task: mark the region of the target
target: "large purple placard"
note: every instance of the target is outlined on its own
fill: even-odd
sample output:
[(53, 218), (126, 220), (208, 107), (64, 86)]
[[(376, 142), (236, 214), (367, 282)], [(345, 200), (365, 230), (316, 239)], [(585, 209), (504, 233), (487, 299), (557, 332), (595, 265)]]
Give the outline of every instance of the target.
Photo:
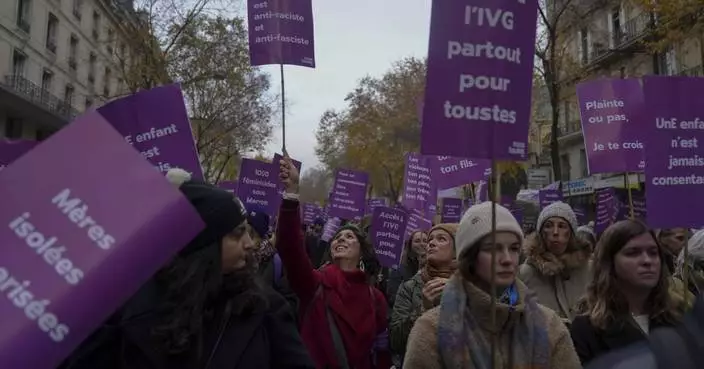
[(542, 189), (538, 191), (539, 204), (541, 209), (542, 209), (551, 204), (555, 202), (562, 201), (563, 197), (562, 192), (558, 189)]
[(322, 209), (317, 204), (313, 203), (302, 203), (302, 214), (303, 224), (309, 225), (313, 223), (316, 219), (322, 215)]
[(417, 209), (421, 210), (427, 215), (430, 211), (431, 205), (435, 205), (437, 198), (437, 192), (435, 188), (432, 176), (433, 157), (420, 155), (416, 153), (406, 153), (406, 159), (404, 181), (403, 196), (402, 203), (408, 209)]
[(315, 68), (315, 63), (313, 13), (311, 0), (248, 0), (249, 46), (251, 65), (284, 64)]
[(428, 232), (432, 227), (432, 221), (423, 217), (424, 216), (411, 212), (410, 211), (408, 219), (405, 236), (407, 240), (413, 232), (417, 231), (421, 231)]
[(345, 169), (338, 169), (336, 174), (334, 184), (330, 196), (328, 216), (337, 217), (342, 219), (351, 220), (357, 217), (362, 217), (364, 214), (367, 184), (368, 182), (368, 174), (364, 172)]
[(0, 176), (0, 223), (0, 283), (4, 291), (0, 300), (0, 368), (25, 369), (55, 368), (65, 357), (181, 248), (189, 242), (203, 227), (201, 219), (185, 198), (112, 128), (96, 111), (82, 116), (6, 168)]
[(463, 213), (463, 206), (462, 199), (456, 198), (442, 198), (442, 209), (441, 218), (443, 223), (459, 223), (461, 216)]
[(376, 207), (380, 207), (387, 206), (387, 202), (386, 198), (371, 198), (367, 200), (367, 205), (365, 211), (366, 214), (373, 214), (373, 212)]
[(531, 110), (531, 100), (538, 1), (496, 0), (447, 0), (432, 2), (428, 63), (425, 93), (421, 142), (421, 153), (429, 155), (444, 155), (467, 158), (488, 159), (526, 160), (528, 132)]
[(442, 190), (460, 186), (484, 179), (491, 174), (491, 161), (486, 159), (469, 159), (444, 156), (435, 156), (433, 162), (432, 171), (433, 175), (433, 179), (438, 190)]
[(385, 267), (393, 267), (399, 265), (400, 259), (404, 244), (404, 234), (407, 226), (408, 214), (404, 210), (387, 207), (377, 207), (373, 212), (370, 230), (370, 236), (380, 263)]
[(643, 118), (644, 106), (643, 93), (639, 79), (602, 79), (578, 84), (577, 88), (581, 117), (581, 121), (590, 174), (635, 171), (641, 171), (645, 168), (644, 153), (644, 123)]
[(612, 224), (616, 221), (621, 205), (620, 201), (616, 196), (615, 189), (610, 187), (608, 188), (597, 189), (595, 192), (596, 202), (596, 217), (594, 229), (597, 234), (601, 233)]
[(324, 225), (323, 230), (321, 236), (321, 240), (326, 242), (330, 242), (332, 238), (335, 234), (338, 228), (340, 227), (341, 221), (339, 218), (329, 218)]
[(97, 110), (112, 126), (123, 135), (125, 140), (136, 148), (150, 162), (162, 172), (166, 172), (172, 168), (177, 167), (192, 173), (193, 177), (202, 179), (203, 175), (181, 90), (176, 83), (155, 88), (113, 101)]
[(277, 187), (278, 181), (278, 167), (266, 162), (252, 159), (242, 159), (239, 176), (239, 182), (237, 190), (237, 196), (243, 202), (245, 206), (255, 205), (264, 209), (271, 216), (278, 214), (278, 210), (281, 200)]
[(646, 204), (648, 225), (654, 228), (688, 227), (693, 228), (702, 225), (702, 217), (698, 210), (704, 208), (704, 158), (702, 146), (704, 142), (704, 107), (701, 102), (701, 97), (704, 93), (704, 78), (676, 77), (645, 77), (644, 84), (646, 115), (646, 123), (643, 128), (646, 140), (646, 159), (647, 165), (645, 170), (647, 199)]
[(25, 140), (9, 140), (0, 138), (0, 170), (31, 150), (39, 143), (37, 141)]

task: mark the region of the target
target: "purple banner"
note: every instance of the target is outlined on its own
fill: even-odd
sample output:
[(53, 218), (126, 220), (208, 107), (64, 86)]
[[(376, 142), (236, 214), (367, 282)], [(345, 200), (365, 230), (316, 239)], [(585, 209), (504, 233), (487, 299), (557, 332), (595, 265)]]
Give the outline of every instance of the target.
[(35, 147), (38, 143), (37, 141), (25, 140), (9, 140), (0, 138), (0, 170), (1, 170), (8, 165), (20, 157), (28, 152)]
[(495, 0), (475, 0), (470, 3), (464, 0), (432, 1), (432, 8), (421, 143), (421, 153), (429, 155), (446, 155), (466, 158), (526, 161), (528, 145), (528, 129), (531, 116), (531, 99), (537, 14), (537, 1)]
[(329, 218), (324, 225), (323, 230), (321, 236), (321, 240), (326, 241), (324, 242), (329, 242), (335, 234), (337, 230), (340, 227), (341, 221), (339, 218)]
[(422, 210), (427, 216), (430, 211), (431, 205), (435, 205), (437, 200), (437, 192), (435, 189), (432, 177), (432, 163), (434, 159), (432, 157), (420, 155), (416, 153), (407, 153), (406, 157), (404, 181), (403, 196), (402, 203), (408, 209), (417, 209)]
[[(283, 156), (277, 153), (275, 153), (272, 160), (272, 164), (278, 169), (280, 165), (280, 163), (283, 159)], [(302, 172), (302, 162), (296, 160), (291, 158), (290, 160), (297, 169), (299, 173), (299, 176)], [(283, 194), (283, 193), (285, 189), (283, 184), (280, 180), (277, 174), (277, 179), (276, 179), (278, 187), (280, 193)]]
[(562, 201), (563, 197), (562, 192), (558, 189), (543, 189), (538, 191), (538, 195), (540, 208), (542, 209), (551, 204), (555, 202)]
[(248, 0), (249, 49), (251, 65), (255, 66), (271, 64), (281, 64), (301, 66), (315, 68), (314, 30), (312, 4), (312, 0)]
[(583, 225), (587, 224), (588, 223), (588, 219), (586, 211), (583, 206), (574, 206), (573, 209), (578, 221), (578, 224)]
[(616, 221), (621, 207), (621, 202), (616, 196), (615, 189), (610, 187), (608, 188), (597, 189), (595, 192), (596, 200), (596, 217), (594, 230), (598, 235)]
[(405, 238), (408, 239), (413, 232), (417, 231), (421, 231), (428, 232), (432, 227), (432, 221), (423, 217), (424, 216), (414, 213), (409, 213), (407, 225), (405, 234)]
[(367, 200), (367, 205), (365, 211), (366, 214), (373, 214), (375, 208), (379, 207), (383, 207), (387, 206), (387, 202), (386, 198), (371, 198)]
[(279, 167), (266, 162), (252, 159), (242, 159), (239, 175), (239, 184), (237, 190), (237, 196), (246, 206), (255, 205), (263, 208), (271, 216), (278, 214), (278, 208), (281, 202), (281, 198), (277, 189)]
[(317, 217), (318, 217), (322, 214), (322, 210), (317, 204), (311, 203), (302, 203), (302, 214), (303, 224), (307, 225), (313, 223)]
[(6, 168), (0, 176), (0, 220), (5, 226), (0, 228), (0, 282), (4, 290), (0, 305), (0, 368), (25, 369), (54, 368), (147, 280), (160, 267), (203, 228), (202, 220), (179, 191), (154, 170), (96, 111), (82, 116)]
[(228, 191), (236, 195), (237, 195), (238, 186), (239, 182), (237, 181), (221, 181), (217, 186)]
[(463, 208), (462, 199), (454, 198), (442, 198), (442, 209), (441, 218), (443, 223), (459, 223), (461, 216), (463, 212)]
[(202, 179), (203, 175), (181, 90), (178, 85), (173, 84), (154, 88), (150, 90), (139, 92), (133, 95), (113, 101), (98, 109), (99, 113), (112, 124), (115, 129), (122, 134), (127, 142), (131, 144), (150, 162), (162, 172), (166, 172), (172, 168), (177, 167), (192, 173), (194, 178)]
[(702, 223), (702, 218), (697, 209), (704, 208), (704, 160), (700, 146), (704, 139), (704, 107), (700, 99), (704, 91), (704, 78), (674, 77), (644, 77), (644, 86), (646, 118), (643, 130), (646, 141), (646, 159), (647, 165), (645, 169), (647, 200), (646, 204), (648, 225), (654, 228), (699, 227)]
[(408, 215), (404, 210), (387, 207), (376, 207), (373, 213), (370, 231), (370, 236), (380, 263), (384, 267), (394, 267), (399, 265), (400, 259), (404, 244), (404, 234), (407, 227)]
[(362, 217), (364, 214), (367, 184), (368, 182), (368, 174), (364, 172), (345, 169), (338, 169), (336, 173), (334, 184), (330, 196), (330, 207), (328, 215), (332, 217), (337, 217), (342, 219), (351, 220), (357, 217)]
[(484, 179), (491, 174), (491, 161), (486, 159), (468, 159), (445, 156), (434, 156), (432, 171), (434, 180), (438, 190), (442, 190), (460, 186)]
[(579, 101), (582, 127), (590, 174), (603, 173), (637, 171), (641, 171), (645, 168), (643, 140), (644, 136), (643, 123), (644, 102), (643, 93), (639, 79), (602, 79), (578, 84), (577, 91)]

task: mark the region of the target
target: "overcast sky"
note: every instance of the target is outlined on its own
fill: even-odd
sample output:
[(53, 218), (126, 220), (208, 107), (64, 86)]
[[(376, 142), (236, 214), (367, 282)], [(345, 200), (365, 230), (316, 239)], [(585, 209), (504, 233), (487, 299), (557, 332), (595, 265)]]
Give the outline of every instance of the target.
[[(423, 57), (427, 54), (431, 0), (357, 0), (351, 1), (329, 0), (313, 0), (316, 64), (315, 69), (292, 66), (285, 66), (285, 82), (287, 102), (287, 149), (292, 157), (302, 161), (304, 169), (316, 166), (319, 162), (314, 152), (316, 143), (315, 134), (320, 117), (325, 110), (345, 107), (344, 97), (355, 87), (358, 80), (367, 75), (380, 76), (396, 61), (408, 56)], [(279, 89), (279, 66), (267, 66), (263, 69), (271, 74), (275, 89)], [(268, 148), (269, 155), (281, 149), (281, 131), (279, 127), (272, 143)]]

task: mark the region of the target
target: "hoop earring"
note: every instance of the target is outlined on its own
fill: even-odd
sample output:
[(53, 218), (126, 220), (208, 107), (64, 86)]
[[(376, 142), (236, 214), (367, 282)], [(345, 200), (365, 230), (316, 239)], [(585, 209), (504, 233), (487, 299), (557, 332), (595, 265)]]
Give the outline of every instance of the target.
[(365, 267), (363, 261), (360, 259), (358, 266), (359, 269), (363, 272), (365, 271)]

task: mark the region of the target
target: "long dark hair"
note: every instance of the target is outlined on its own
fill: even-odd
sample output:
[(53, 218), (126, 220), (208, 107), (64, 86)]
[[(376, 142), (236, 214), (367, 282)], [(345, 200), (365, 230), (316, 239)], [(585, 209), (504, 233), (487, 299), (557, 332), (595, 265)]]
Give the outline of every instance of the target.
[(419, 271), (420, 256), (415, 251), (412, 247), (413, 239), (417, 233), (426, 233), (421, 230), (417, 230), (411, 233), (411, 234), (404, 244), (404, 248), (400, 264), (405, 267), (409, 274), (410, 275), (414, 275)]

